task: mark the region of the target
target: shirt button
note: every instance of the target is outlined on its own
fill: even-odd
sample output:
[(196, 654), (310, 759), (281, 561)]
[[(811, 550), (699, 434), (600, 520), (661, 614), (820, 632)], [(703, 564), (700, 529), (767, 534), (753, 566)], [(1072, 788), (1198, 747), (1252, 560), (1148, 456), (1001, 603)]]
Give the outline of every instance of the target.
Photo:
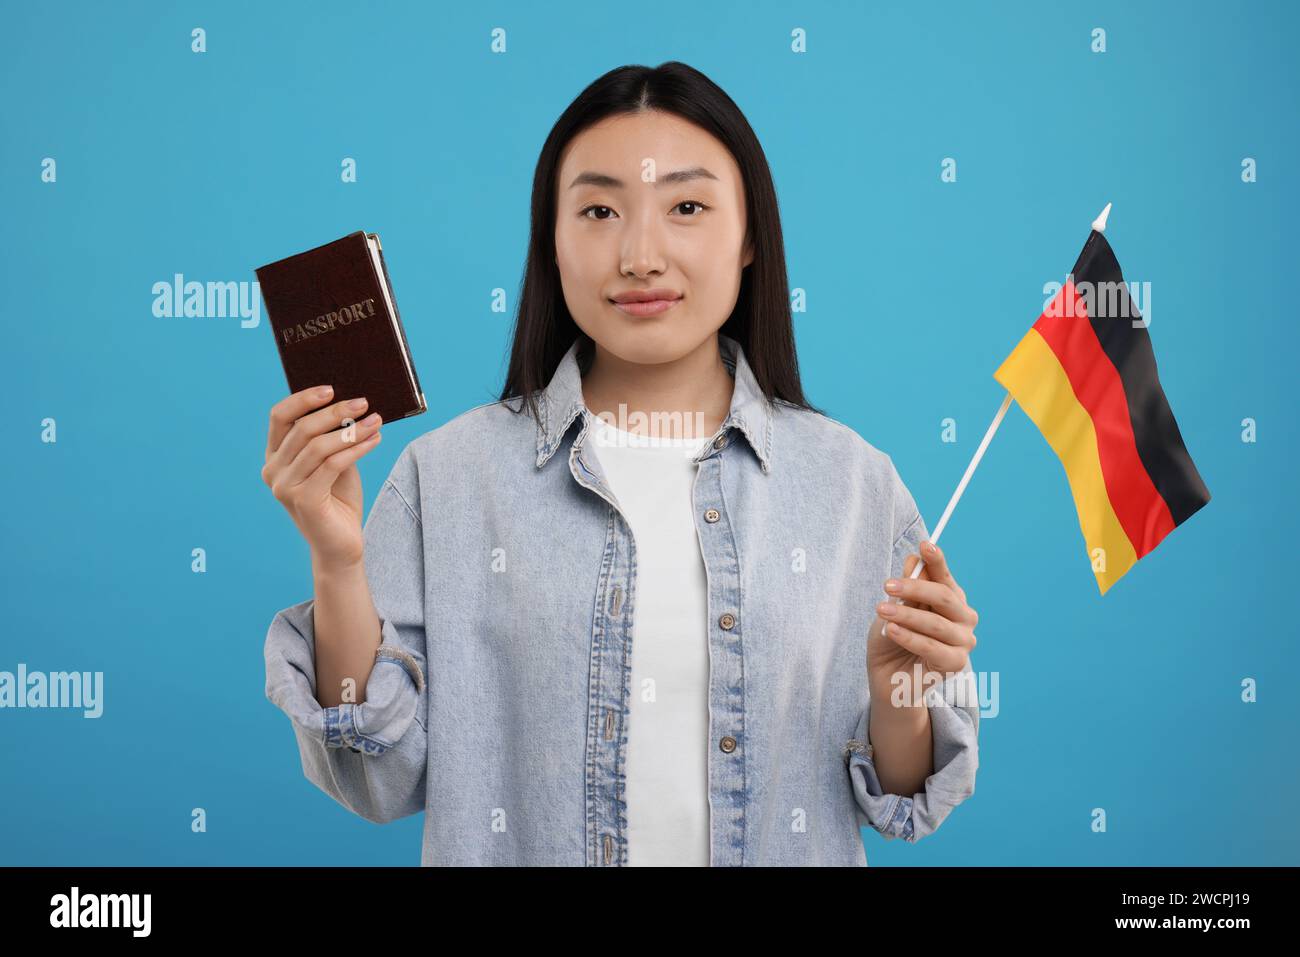
[(725, 435), (720, 435), (713, 441), (713, 449), (720, 449), (724, 448), (727, 442), (727, 439)]
[(710, 508), (705, 511), (704, 516), (706, 522), (711, 523), (715, 523), (719, 521), (720, 517), (720, 512), (716, 509)]
[(736, 620), (734, 615), (730, 613), (725, 613), (719, 618), (719, 623), (722, 628), (726, 630), (729, 630), (733, 628)]
[(729, 735), (721, 738), (719, 744), (721, 750), (726, 753), (730, 753), (734, 751), (737, 743), (735, 738)]

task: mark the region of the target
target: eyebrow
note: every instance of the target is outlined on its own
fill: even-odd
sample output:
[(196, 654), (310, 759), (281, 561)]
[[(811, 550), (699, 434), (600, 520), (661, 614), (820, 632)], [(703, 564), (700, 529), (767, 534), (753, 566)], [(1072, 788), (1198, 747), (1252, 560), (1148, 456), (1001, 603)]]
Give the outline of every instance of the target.
[[(696, 166), (673, 171), (657, 179), (654, 185), (658, 186), (666, 184), (670, 185), (700, 179), (718, 180), (716, 176), (703, 167)], [(592, 171), (584, 171), (574, 179), (569, 188), (573, 188), (582, 185), (591, 185), (607, 188), (624, 188), (625, 183), (614, 176)]]

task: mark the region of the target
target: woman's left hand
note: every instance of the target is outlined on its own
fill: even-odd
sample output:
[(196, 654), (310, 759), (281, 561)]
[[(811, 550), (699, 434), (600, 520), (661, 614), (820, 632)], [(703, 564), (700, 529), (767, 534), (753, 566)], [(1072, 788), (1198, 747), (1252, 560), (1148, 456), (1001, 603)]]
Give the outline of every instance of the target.
[(967, 603), (964, 590), (958, 585), (938, 547), (927, 541), (921, 544), (925, 563), (917, 580), (908, 577), (919, 558), (914, 554), (906, 557), (903, 577), (885, 582), (886, 594), (904, 599), (904, 605), (886, 599), (877, 605), (877, 622), (868, 635), (868, 673), (873, 689), (890, 688), (894, 674), (905, 673), (911, 679), (918, 661), (924, 672), (939, 672), (945, 677), (963, 670), (976, 643), (974, 629), (979, 616)]

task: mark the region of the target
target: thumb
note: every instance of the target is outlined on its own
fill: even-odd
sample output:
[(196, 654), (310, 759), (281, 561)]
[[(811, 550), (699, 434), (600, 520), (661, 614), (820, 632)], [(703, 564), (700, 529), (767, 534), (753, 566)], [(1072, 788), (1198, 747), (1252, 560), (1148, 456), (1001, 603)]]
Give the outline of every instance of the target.
[[(920, 556), (914, 553), (906, 556), (905, 558), (902, 576), (904, 578), (910, 577), (913, 570), (918, 562), (920, 562)], [(924, 580), (929, 580), (928, 569), (923, 568), (918, 578)]]
[[(905, 556), (902, 578), (906, 579), (910, 578), (914, 567), (922, 560), (918, 554), (913, 553)], [(928, 567), (923, 567), (916, 580), (920, 580), (927, 581), (931, 580)], [(910, 601), (901, 601), (900, 603), (909, 607), (929, 607)]]

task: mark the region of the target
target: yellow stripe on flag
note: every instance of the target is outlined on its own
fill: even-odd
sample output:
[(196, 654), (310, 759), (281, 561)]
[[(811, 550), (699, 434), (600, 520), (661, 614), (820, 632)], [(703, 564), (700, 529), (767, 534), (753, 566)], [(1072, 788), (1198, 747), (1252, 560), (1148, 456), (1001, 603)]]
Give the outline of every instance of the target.
[[(1043, 435), (1065, 467), (1091, 564), (1102, 595), (1137, 562), (1136, 553), (1109, 500), (1100, 461), (1096, 434), (1091, 416), (1078, 400), (1064, 369), (1044, 338), (1032, 327), (994, 374), (994, 378), (1006, 388)], [(1104, 565), (1093, 552), (1103, 548)]]

